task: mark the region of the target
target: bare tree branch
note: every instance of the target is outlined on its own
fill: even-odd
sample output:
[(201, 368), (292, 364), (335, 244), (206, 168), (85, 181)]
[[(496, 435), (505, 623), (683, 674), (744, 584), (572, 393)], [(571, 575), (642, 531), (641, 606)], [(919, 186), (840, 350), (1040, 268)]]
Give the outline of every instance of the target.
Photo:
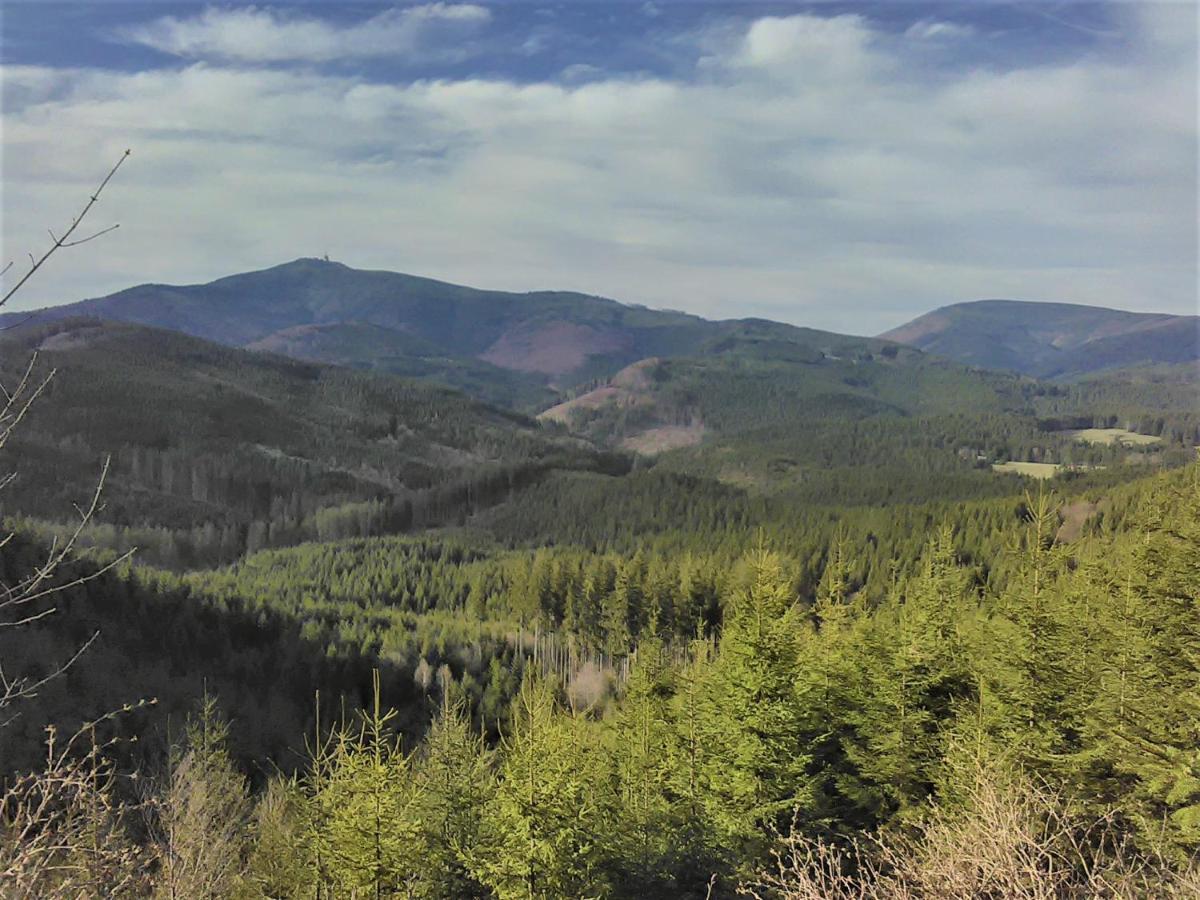
[[(59, 573), (72, 556), (84, 533), (102, 507), (101, 497), (111, 464), (109, 456), (104, 461), (89, 503), (85, 506), (75, 505), (77, 520), (65, 538), (52, 537), (43, 562), (11, 584), (0, 583), (0, 631), (31, 625), (53, 614), (56, 608), (43, 602), (54, 595), (100, 578), (128, 560), (133, 550), (73, 577), (59, 578)], [(34, 350), (13, 387), (0, 384), (0, 451), (6, 447), (10, 438), (54, 378), (56, 369), (43, 376), (37, 373), (38, 352)], [(30, 253), (31, 268), (0, 299), (0, 307), (7, 303), (58, 250), (86, 243), (112, 231), (119, 226), (113, 225), (85, 237), (71, 239), (131, 151), (126, 150), (93, 192), (84, 206), (61, 235), (48, 228), (51, 245), (39, 258)], [(98, 638), (97, 631), (66, 660), (52, 667), (48, 673), (29, 675), (10, 675), (0, 662), (0, 713), (17, 701), (35, 696), (42, 687), (68, 670)], [(0, 492), (16, 478), (15, 472), (0, 473)], [(8, 546), (14, 535), (11, 530), (0, 538), (0, 549)], [(0, 273), (4, 274), (13, 267), (10, 262)]]
[[(104, 189), (132, 151), (127, 149), (93, 193), (81, 211), (72, 221), (61, 237), (55, 237), (51, 230), (52, 244), (40, 258), (36, 258), (30, 252), (31, 267), (12, 288), (8, 290), (0, 300), (0, 307), (4, 306), (10, 299), (57, 250), (85, 243), (113, 230), (118, 226), (111, 226), (86, 238), (70, 241), (70, 238), (99, 199)], [(4, 271), (11, 267), (11, 262)]]

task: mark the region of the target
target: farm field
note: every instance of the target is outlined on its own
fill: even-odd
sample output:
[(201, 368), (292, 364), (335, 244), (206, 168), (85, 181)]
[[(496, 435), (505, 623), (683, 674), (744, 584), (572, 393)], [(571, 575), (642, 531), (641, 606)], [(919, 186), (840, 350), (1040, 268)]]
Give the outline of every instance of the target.
[(1048, 479), (1052, 477), (1062, 468), (1060, 464), (1026, 462), (1006, 462), (993, 464), (992, 468), (995, 472), (1011, 474), (1018, 474), (1041, 479)]
[(1162, 438), (1155, 436), (1141, 434), (1118, 428), (1090, 428), (1074, 430), (1068, 433), (1078, 441), (1101, 445), (1110, 445), (1118, 443), (1128, 446), (1143, 446), (1160, 443)]

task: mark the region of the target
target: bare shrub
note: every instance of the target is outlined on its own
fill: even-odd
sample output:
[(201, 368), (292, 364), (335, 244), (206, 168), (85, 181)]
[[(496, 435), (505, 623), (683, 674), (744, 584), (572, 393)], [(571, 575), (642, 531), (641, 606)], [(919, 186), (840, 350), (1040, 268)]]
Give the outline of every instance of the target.
[[(117, 897), (144, 893), (148, 868), (146, 857), (130, 839), (128, 825), (133, 808), (121, 799), (130, 792), (122, 789), (107, 752), (112, 743), (97, 742), (97, 728), (120, 713), (147, 705), (145, 701), (89, 722), (63, 743), (53, 728), (48, 732), (46, 761), (42, 770), (7, 780), (0, 795), (0, 884), (4, 898)], [(63, 576), (64, 565), (72, 558), (81, 534), (101, 508), (100, 499), (109, 464), (105, 461), (90, 501), (76, 508), (77, 522), (64, 538), (53, 539), (42, 560), (30, 570), (0, 583), (0, 635), (9, 636), (54, 612), (53, 598), (62, 591), (98, 578), (128, 558), (128, 554), (79, 574)], [(54, 378), (55, 371), (41, 372), (35, 351), (13, 384), (0, 385), (0, 452), (4, 451), (18, 428)], [(35, 698), (46, 683), (60, 676), (78, 660), (97, 635), (93, 635), (67, 659), (51, 661), (37, 674), (6, 671), (0, 658), (0, 728), (17, 715), (17, 703)], [(50, 231), (51, 244), (39, 257), (30, 254), (30, 267), (0, 298), (1, 309), (56, 252), (90, 241), (117, 228), (116, 224), (84, 237), (76, 237), (76, 232), (128, 155), (126, 150), (61, 234)], [(16, 470), (0, 471), (0, 491), (17, 477)], [(13, 532), (0, 536), (0, 551), (13, 540)], [(10, 262), (0, 273), (7, 274), (13, 266)]]
[(1004, 768), (979, 762), (972, 773), (963, 805), (953, 808), (934, 805), (910, 833), (877, 835), (844, 848), (796, 833), (778, 841), (771, 865), (739, 887), (739, 893), (762, 900), (964, 900), (1084, 900), (1088, 898), (1179, 898), (1200, 896), (1200, 869), (1195, 864), (1177, 869), (1153, 854), (1139, 851), (1122, 835), (1113, 816), (1085, 817), (1074, 815), (1062, 795)]
[(60, 744), (51, 728), (47, 742), (47, 760), (43, 770), (14, 779), (0, 798), (0, 880), (5, 898), (96, 897), (140, 896), (146, 889), (150, 859), (130, 838), (129, 824), (137, 808), (121, 798), (132, 792), (120, 789), (119, 778), (106, 753), (111, 745), (96, 742), (96, 727), (113, 717), (112, 713), (85, 726), (69, 740)]
[(596, 662), (588, 661), (581, 664), (571, 675), (566, 687), (567, 698), (572, 710), (585, 710), (595, 708), (611, 691), (611, 677)]

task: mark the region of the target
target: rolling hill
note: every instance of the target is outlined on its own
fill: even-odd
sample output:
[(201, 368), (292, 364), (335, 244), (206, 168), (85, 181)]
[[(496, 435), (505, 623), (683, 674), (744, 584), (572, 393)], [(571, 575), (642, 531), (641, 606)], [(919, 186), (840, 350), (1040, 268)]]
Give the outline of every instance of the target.
[[(684, 313), (650, 310), (584, 294), (556, 292), (510, 293), (475, 289), (397, 273), (356, 270), (336, 262), (301, 259), (269, 269), (230, 276), (207, 284), (184, 286), (145, 284), (107, 296), (38, 311), (35, 323), (82, 316), (175, 330), (226, 345), (269, 350), (305, 358), (440, 380), (491, 399), (534, 408), (550, 397), (546, 385), (567, 387), (610, 374), (643, 357), (693, 351), (725, 327)], [(0, 317), (0, 324), (25, 320), (26, 313)]]
[[(191, 435), (205, 421), (225, 422), (224, 437), (196, 439), (256, 473), (264, 445), (278, 459), (306, 459), (335, 488), (296, 492), (323, 497), (289, 518), (269, 503), (222, 520), (245, 530), (249, 521), (309, 521), (318, 509), (439, 490), (501, 467), (606, 467), (604, 452), (635, 452), (666, 468), (759, 489), (808, 484), (814, 497), (895, 498), (891, 485), (915, 471), (969, 475), (963, 496), (985, 489), (989, 460), (1070, 460), (1070, 439), (1050, 432), (1113, 424), (1175, 434), (1182, 446), (1191, 427), (1190, 384), (1141, 375), (1113, 380), (1131, 361), (1187, 357), (1194, 320), (1070, 306), (992, 301), (947, 307), (880, 338), (853, 337), (756, 319), (712, 321), (678, 312), (651, 310), (585, 294), (489, 292), (392, 272), (360, 271), (326, 260), (305, 259), (193, 286), (144, 285), (104, 297), (41, 311), (11, 335), (40, 334), (44, 353), (73, 352), (68, 369), (88, 398), (71, 415), (112, 404), (119, 391), (104, 364), (116, 356), (129, 384), (115, 412), (151, 455), (170, 448), (171, 434)], [(117, 521), (145, 526), (220, 519), (223, 500), (205, 512), (178, 487), (193, 474), (174, 477), (167, 502), (158, 487), (112, 492)], [(99, 431), (81, 442), (87, 448), (124, 446), (126, 439), (93, 414)], [(1065, 377), (1085, 370), (1095, 370), (1085, 383), (1051, 388), (1021, 371)], [(158, 379), (164, 383), (170, 411), (157, 423), (141, 408), (163, 403), (151, 390)], [(201, 360), (226, 396), (198, 388), (193, 360)], [(253, 495), (246, 476), (229, 495), (240, 510)], [(390, 392), (401, 391), (419, 410), (399, 416)], [(447, 423), (474, 422), (453, 440), (443, 439)], [(95, 338), (129, 348), (94, 353)], [(47, 442), (74, 446), (60, 425)], [(404, 434), (402, 453), (380, 443)], [(112, 389), (103, 397), (87, 379)], [(540, 413), (541, 429), (523, 414)], [(921, 496), (923, 480), (904, 496)], [(461, 497), (441, 507), (462, 510)]]
[(283, 329), (247, 345), (245, 349), (273, 353), (293, 358), (443, 383), (494, 405), (515, 409), (542, 409), (556, 398), (555, 392), (538, 375), (503, 368), (479, 359), (452, 356), (432, 342), (406, 332), (367, 323), (340, 322), (328, 324), (309, 324)]
[(945, 306), (879, 336), (977, 367), (1014, 371), (1042, 378), (1067, 379), (1092, 372), (1145, 364), (1186, 363), (1200, 359), (1200, 317), (1128, 312), (1081, 305), (1003, 300), (987, 300)]
[(623, 463), (574, 438), (552, 433), (521, 414), (498, 409), (439, 385), (234, 349), (176, 332), (136, 325), (77, 318), (18, 327), (0, 335), (0, 379), (11, 385), (34, 350), (41, 370), (58, 372), (4, 452), (19, 461), (19, 478), (3, 492), (3, 511), (56, 522), (72, 517), (72, 504), (88, 497), (105, 454), (113, 455), (101, 521), (112, 527), (135, 530), (129, 540), (157, 546), (159, 562), (178, 554), (184, 563), (198, 544), (217, 557), (234, 557), (250, 546), (269, 546), (357, 531), (377, 532), (451, 520), (500, 498), (550, 469), (579, 467), (621, 472)]
[(540, 418), (559, 421), (601, 443), (615, 441), (632, 450), (654, 445), (660, 438), (666, 449), (698, 443), (701, 436), (746, 437), (797, 432), (818, 421), (897, 417), (965, 411), (1016, 412), (1025, 406), (1020, 379), (1007, 375), (981, 372), (882, 341), (796, 328), (787, 333), (769, 323), (747, 323), (703, 347), (693, 356), (645, 359), (630, 365), (603, 384), (544, 411)]

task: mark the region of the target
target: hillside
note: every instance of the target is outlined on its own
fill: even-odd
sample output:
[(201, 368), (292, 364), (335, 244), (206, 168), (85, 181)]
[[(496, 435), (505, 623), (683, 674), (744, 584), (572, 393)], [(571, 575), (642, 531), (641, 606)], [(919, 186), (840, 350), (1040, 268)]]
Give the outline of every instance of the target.
[(300, 325), (284, 329), (247, 345), (246, 349), (273, 353), (298, 359), (439, 382), (495, 405), (520, 409), (542, 409), (557, 396), (537, 374), (505, 369), (482, 360), (452, 356), (435, 344), (406, 332), (367, 323), (346, 322), (342, 323)]
[(4, 494), (4, 511), (59, 522), (73, 515), (71, 505), (88, 495), (106, 453), (114, 457), (101, 521), (114, 528), (131, 530), (128, 539), (146, 549), (151, 559), (171, 563), (203, 558), (231, 558), (256, 547), (438, 523), (508, 495), (514, 487), (554, 467), (621, 467), (577, 440), (549, 434), (526, 416), (493, 408), (440, 386), (233, 349), (171, 331), (72, 318), (47, 325), (25, 325), (0, 336), (0, 377), (10, 384), (35, 348), (43, 371), (59, 371), (7, 449), (20, 461), (19, 479)]
[[(1194, 366), (1158, 366), (1106, 371), (1069, 384), (1047, 383), (1019, 375), (978, 369), (882, 341), (794, 329), (787, 340), (749, 324), (708, 346), (697, 357), (649, 358), (625, 368), (610, 379), (543, 412), (540, 418), (555, 421), (600, 444), (638, 453), (661, 470), (712, 479), (752, 491), (787, 492), (798, 502), (845, 504), (915, 502), (923, 499), (984, 496), (1018, 487), (1000, 484), (991, 466), (1012, 461), (1042, 463), (1046, 472), (1179, 463), (1191, 458), (1200, 431)], [(1129, 429), (1145, 439), (1104, 448), (1079, 439), (1077, 431), (1095, 427)]]
[[(614, 371), (642, 357), (692, 351), (723, 327), (684, 313), (648, 310), (589, 295), (561, 292), (510, 293), (475, 289), (392, 272), (355, 270), (339, 263), (313, 259), (302, 259), (264, 270), (235, 275), (197, 286), (141, 285), (111, 295), (39, 311), (33, 321), (44, 322), (81, 315), (175, 330), (228, 345), (264, 348), (297, 356), (440, 379), (464, 388), (479, 387), (501, 369), (514, 402), (538, 399), (523, 393), (532, 386), (551, 384), (570, 386)], [(26, 319), (25, 315), (0, 317), (0, 324)]]
[(601, 441), (638, 439), (646, 429), (683, 425), (725, 437), (794, 430), (814, 421), (963, 411), (1015, 411), (1023, 406), (1020, 380), (1011, 376), (981, 373), (877, 340), (802, 329), (782, 330), (758, 323), (746, 325), (705, 346), (694, 356), (640, 360), (598, 387), (547, 410), (541, 418), (559, 420)]
[(1183, 363), (1200, 359), (1200, 317), (1136, 313), (1080, 305), (1002, 300), (985, 300), (943, 307), (879, 336), (974, 366), (1013, 371), (1044, 378), (1066, 379), (1091, 372), (1144, 364)]

